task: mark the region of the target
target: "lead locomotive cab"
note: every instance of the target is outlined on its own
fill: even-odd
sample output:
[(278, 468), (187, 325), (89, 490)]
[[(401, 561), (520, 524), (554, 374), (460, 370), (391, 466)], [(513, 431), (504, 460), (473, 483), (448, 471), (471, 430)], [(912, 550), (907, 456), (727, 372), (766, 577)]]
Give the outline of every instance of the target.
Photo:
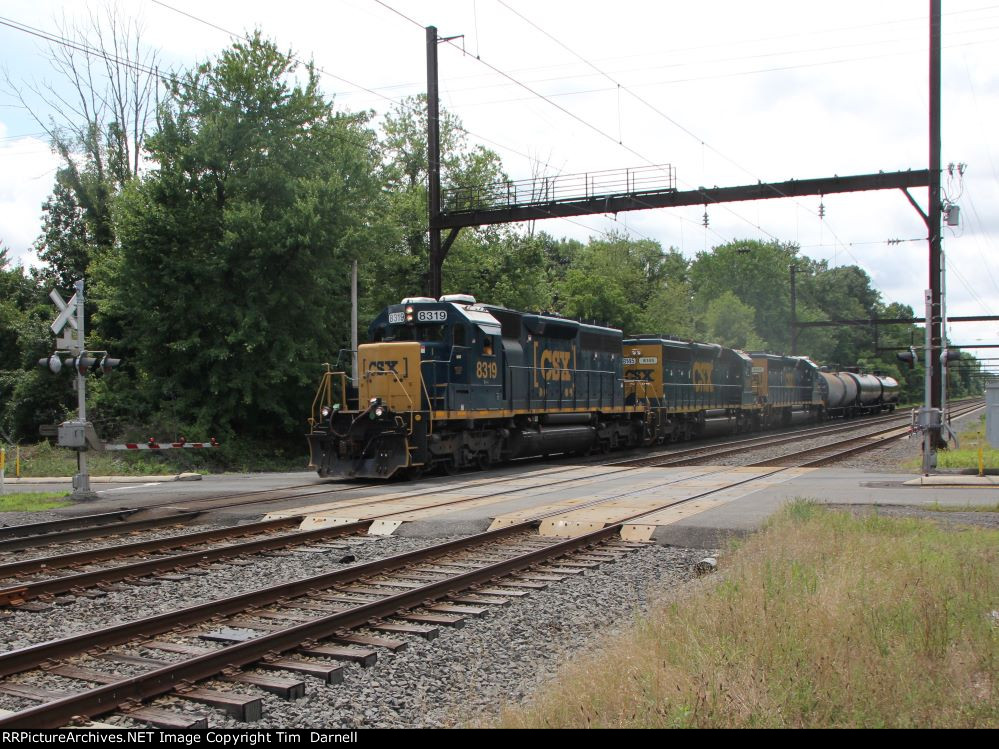
[(459, 469), (551, 452), (576, 452), (635, 443), (641, 436), (641, 419), (635, 406), (625, 407), (621, 384), (621, 333), (617, 330), (479, 304), (469, 295), (449, 295), (437, 300), (423, 297), (409, 298), (382, 311), (369, 326), (369, 343), (358, 347), (358, 387), (354, 397), (345, 372), (326, 372), (313, 406), (309, 441), (312, 466), (323, 476), (386, 478), (404, 471), (415, 476), (430, 468)]

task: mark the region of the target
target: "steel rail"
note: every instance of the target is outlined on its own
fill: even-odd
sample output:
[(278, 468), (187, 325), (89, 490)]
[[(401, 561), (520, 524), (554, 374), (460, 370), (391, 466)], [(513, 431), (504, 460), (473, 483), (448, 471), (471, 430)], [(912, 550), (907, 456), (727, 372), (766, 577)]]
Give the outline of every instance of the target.
[(275, 585), (226, 598), (219, 599), (161, 614), (34, 645), (0, 654), (0, 678), (34, 668), (46, 660), (75, 655), (91, 648), (120, 644), (134, 637), (160, 634), (180, 625), (188, 626), (216, 617), (240, 612), (250, 608), (272, 604), (284, 598), (306, 595), (321, 589), (355, 581), (374, 574), (401, 569), (407, 566), (526, 530), (533, 527), (533, 519), (515, 525), (474, 535), (332, 572)]
[(845, 431), (851, 431), (887, 422), (907, 419), (908, 415), (897, 414), (890, 417), (885, 417), (846, 424), (833, 424), (796, 430), (785, 437), (779, 437), (772, 434), (722, 442), (704, 447), (693, 447), (625, 461), (615, 461), (609, 465), (662, 466), (684, 465), (680, 461), (720, 456), (759, 446), (781, 444), (798, 440), (816, 438)]
[[(595, 532), (523, 554), (368, 603), (223, 648), (214, 652), (162, 667), (141, 675), (96, 688), (16, 713), (0, 720), (0, 727), (7, 729), (60, 727), (78, 715), (96, 716), (110, 712), (129, 701), (142, 701), (170, 692), (180, 683), (207, 679), (227, 669), (244, 667), (272, 655), (300, 647), (305, 641), (326, 639), (341, 630), (354, 628), (430, 601), (449, 596), (550, 559), (555, 558), (611, 537), (619, 531), (620, 526), (611, 526)], [(481, 540), (483, 534), (471, 538)], [(513, 532), (511, 527), (502, 536)], [(490, 533), (495, 539), (497, 531)]]
[(0, 542), (0, 552), (15, 551), (66, 541), (78, 540), (173, 525), (181, 524), (202, 514), (201, 511), (189, 511), (160, 517), (89, 527), (58, 531), (32, 536), (15, 538)]
[[(710, 445), (685, 448), (678, 450), (669, 450), (645, 456), (606, 463), (606, 465), (622, 466), (635, 465), (633, 466), (662, 465), (654, 462), (660, 458), (667, 459), (699, 456), (706, 452), (717, 448), (738, 447), (750, 447), (756, 443), (774, 444), (774, 433), (764, 435), (731, 439), (724, 439)], [(849, 431), (901, 419), (909, 419), (909, 411), (871, 417), (864, 417), (862, 421), (853, 421), (848, 424), (834, 423), (788, 430), (779, 430), (776, 434), (786, 434), (787, 438), (778, 438), (783, 442), (804, 437), (818, 437), (841, 431)], [(955, 407), (981, 401), (981, 399), (968, 399), (952, 403)]]
[[(31, 600), (168, 571), (180, 570), (186, 567), (313, 542), (320, 539), (343, 536), (367, 530), (374, 521), (393, 517), (401, 512), (394, 512), (361, 521), (241, 543), (137, 562), (91, 571), (0, 587), (0, 606), (16, 606)], [(98, 561), (123, 555), (193, 544), (232, 533), (235, 529), (245, 529), (237, 535), (266, 530), (271, 526), (285, 526), (302, 521), (302, 515), (258, 523), (137, 543), (126, 546), (113, 546), (52, 557), (41, 557), (0, 566), (0, 576), (10, 576), (10, 568), (19, 571), (44, 568), (53, 560), (53, 568), (83, 561)], [(534, 491), (536, 487), (521, 487), (439, 503), (432, 506), (438, 508), (528, 491)], [(547, 487), (588, 480), (593, 476), (569, 478), (547, 483)], [(396, 497), (373, 501), (357, 500), (356, 504), (373, 504), (395, 501)], [(436, 493), (432, 490), (403, 496), (409, 497)], [(597, 475), (613, 475), (627, 469), (617, 469)], [(463, 487), (455, 487), (446, 491), (456, 491)]]
[(70, 517), (27, 524), (7, 526), (0, 526), (0, 540), (41, 534), (72, 527), (83, 527), (101, 525), (120, 521), (138, 512), (138, 509), (125, 509), (119, 511)]
[(145, 576), (262, 552), (353, 534), (366, 529), (371, 525), (369, 521), (346, 524), (270, 537), (258, 540), (201, 550), (92, 571), (0, 588), (0, 605), (7, 606), (16, 605), (29, 600)]
[(0, 564), (0, 580), (14, 575), (59, 569), (77, 565), (159, 551), (277, 530), (293, 525), (301, 521), (302, 517), (289, 517), (179, 535), (166, 538), (155, 539), (120, 545), (101, 547), (96, 549), (67, 553), (45, 557), (36, 557), (14, 562)]
[[(820, 455), (820, 457), (805, 463), (798, 463), (795, 467), (818, 467), (842, 458), (868, 451), (905, 437), (911, 434), (911, 429), (904, 427), (894, 427), (873, 432), (836, 443), (814, 447), (750, 464), (749, 467), (761, 467), (777, 465), (783, 461), (796, 461), (810, 455)], [(951, 415), (955, 417), (961, 417), (984, 408), (979, 405), (971, 407)], [(853, 444), (860, 443), (855, 446), (823, 456), (821, 454), (835, 448)], [(884, 435), (877, 439), (870, 439)]]

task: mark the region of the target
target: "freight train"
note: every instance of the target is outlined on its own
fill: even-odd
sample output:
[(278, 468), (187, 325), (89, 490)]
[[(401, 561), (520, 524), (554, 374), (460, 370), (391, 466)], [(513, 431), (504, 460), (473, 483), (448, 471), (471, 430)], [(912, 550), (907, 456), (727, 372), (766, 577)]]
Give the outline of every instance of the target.
[(382, 311), (369, 326), (369, 343), (357, 347), (356, 382), (346, 373), (326, 368), (314, 401), (309, 422), (310, 465), (323, 477), (383, 479), (399, 475), (418, 476), (429, 470), (453, 471), (553, 453), (584, 454), (684, 440), (699, 435), (708, 418), (728, 418), (734, 431), (752, 431), (790, 422), (792, 411), (807, 411), (816, 418), (846, 417), (895, 409), (899, 387), (893, 378), (855, 372), (825, 372), (808, 358), (737, 350), (658, 335), (623, 336), (622, 331), (549, 315), (526, 313), (477, 302), (472, 296), (410, 297)]

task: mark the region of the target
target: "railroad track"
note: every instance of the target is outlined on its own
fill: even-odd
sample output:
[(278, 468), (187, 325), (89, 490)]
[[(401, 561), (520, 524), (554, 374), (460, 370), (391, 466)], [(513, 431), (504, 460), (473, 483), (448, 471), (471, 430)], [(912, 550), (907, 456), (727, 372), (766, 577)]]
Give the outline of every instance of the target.
[[(275, 489), (257, 490), (177, 502), (172, 500), (148, 504), (140, 508), (123, 508), (113, 511), (12, 526), (0, 526), (0, 553), (16, 551), (79, 540), (132, 533), (136, 531), (168, 527), (190, 521), (207, 511), (339, 494), (364, 488), (365, 483), (331, 487), (313, 482)], [(725, 455), (722, 445), (733, 445), (729, 453), (757, 444), (775, 444), (771, 435), (751, 438), (737, 438), (710, 446), (668, 451), (604, 464), (622, 466), (663, 465), (678, 465), (675, 460), (711, 453), (716, 456)], [(828, 431), (831, 427), (807, 427), (788, 432), (785, 442), (808, 435)], [(868, 418), (865, 424), (874, 424), (900, 416)], [(416, 496), (441, 490), (436, 488), (412, 494)], [(836, 425), (832, 430), (844, 430), (856, 427)]]
[[(392, 634), (436, 636), (441, 626), (460, 626), (466, 618), (485, 615), (489, 608), (620, 557), (641, 546), (620, 541), (620, 530), (658, 511), (779, 474), (792, 466), (774, 466), (771, 471), (660, 505), (565, 541), (542, 538), (532, 531), (538, 522), (561, 514), (561, 510), (538, 514), (529, 520), (443, 544), (102, 629), (0, 654), (0, 693), (36, 705), (0, 718), (0, 728), (55, 727), (121, 710), (135, 720), (165, 727), (204, 726), (205, 717), (144, 706), (143, 702), (169, 693), (187, 702), (213, 705), (248, 723), (259, 717), (260, 698), (237, 691), (246, 683), (290, 699), (303, 693), (305, 682), (272, 673), (318, 676), (330, 683), (342, 678), (341, 661), (372, 665), (379, 649), (400, 650), (406, 645)], [(828, 454), (816, 457), (811, 450), (784, 457), (797, 468), (832, 459)], [(54, 676), (69, 680), (76, 688), (54, 690), (36, 685)], [(573, 510), (601, 504), (638, 492), (627, 491), (576, 505)], [(137, 672), (127, 677), (101, 670), (101, 664), (125, 665)], [(875, 446), (868, 435), (844, 442), (866, 441), (864, 445), (840, 446), (841, 454)], [(208, 679), (222, 688), (195, 686)]]
[[(772, 435), (742, 439), (711, 446), (686, 449), (652, 456), (623, 461), (616, 461), (607, 465), (625, 466), (672, 467), (706, 464), (718, 459), (762, 449), (861, 430), (880, 424), (891, 424), (885, 428), (866, 432), (845, 441), (855, 445), (867, 439), (885, 436), (874, 448), (908, 435), (911, 414), (906, 413), (855, 422), (802, 429), (787, 436), (776, 437)], [(976, 401), (962, 402), (963, 406), (952, 412), (952, 418), (959, 418), (982, 408), (981, 401)], [(846, 457), (864, 451), (860, 448), (853, 452), (835, 453), (835, 448), (841, 442), (815, 448), (816, 453), (828, 447), (834, 453), (825, 463), (832, 462), (840, 457)], [(785, 459), (791, 463), (801, 451), (794, 451), (774, 460)], [(775, 465), (772, 461), (744, 464), (750, 466)]]
[[(332, 540), (365, 533), (375, 521), (391, 517), (397, 509), (383, 515), (376, 515), (363, 521), (307, 531), (296, 530), (303, 518), (296, 516), (147, 540), (19, 560), (0, 565), (0, 605), (27, 611), (43, 611), (51, 608), (53, 596), (97, 589), (96, 596), (115, 583), (142, 580), (150, 576), (183, 574), (212, 563), (273, 551), (301, 547), (324, 547)], [(427, 507), (444, 508), (481, 500), (538, 491), (536, 487), (515, 487), (473, 496), (448, 499), (447, 494), (468, 489), (469, 483), (443, 489), (406, 493), (403, 498), (431, 495), (444, 497)], [(397, 502), (400, 496), (382, 499), (360, 498), (342, 501), (335, 509), (343, 511), (355, 506), (376, 506), (381, 502)], [(549, 491), (594, 478), (576, 476), (560, 480), (547, 479), (544, 490)], [(92, 564), (110, 560), (118, 563), (110, 567), (91, 569)], [(256, 538), (215, 546), (219, 542), (235, 540), (247, 536)], [(626, 470), (613, 468), (598, 476), (608, 476)], [(191, 547), (189, 551), (166, 555), (161, 553)], [(50, 575), (39, 579), (24, 579), (24, 575)], [(67, 574), (51, 576), (51, 571), (68, 570)], [(549, 473), (545, 477), (570, 470), (566, 468)], [(517, 481), (520, 475), (505, 480)]]
[[(528, 522), (342, 570), (14, 651), (0, 654), (0, 677), (21, 676), (0, 682), (0, 694), (39, 704), (0, 719), (0, 728), (59, 727), (83, 716), (94, 717), (121, 709), (136, 720), (164, 727), (195, 727), (204, 724), (204, 717), (140, 706), (141, 702), (170, 692), (183, 700), (215, 706), (248, 723), (260, 717), (261, 698), (238, 692), (239, 685), (248, 684), (290, 698), (303, 694), (304, 682), (272, 675), (274, 671), (319, 677), (330, 683), (342, 679), (342, 661), (373, 665), (379, 649), (400, 650), (406, 643), (391, 637), (400, 633), (434, 638), (442, 626), (459, 626), (469, 617), (484, 615), (490, 606), (505, 605), (509, 600), (622, 556), (640, 546), (615, 539), (616, 527), (566, 541), (543, 539), (531, 533), (534, 524)], [(76, 690), (65, 691), (36, 686), (54, 676), (80, 683)], [(140, 673), (125, 677), (100, 669), (110, 664), (126, 664)], [(214, 678), (221, 688), (196, 687), (193, 683)]]

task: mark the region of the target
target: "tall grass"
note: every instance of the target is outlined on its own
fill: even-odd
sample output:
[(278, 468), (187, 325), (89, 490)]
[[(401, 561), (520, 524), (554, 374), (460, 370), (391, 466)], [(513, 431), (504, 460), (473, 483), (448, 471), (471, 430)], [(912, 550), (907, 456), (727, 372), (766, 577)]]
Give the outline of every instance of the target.
[(799, 501), (788, 506), (773, 524), (724, 558), (722, 577), (690, 597), (660, 606), (597, 654), (569, 665), (548, 689), (526, 707), (505, 709), (499, 724), (508, 727), (999, 727), (999, 531), (979, 529), (945, 530), (930, 522), (833, 512)]

